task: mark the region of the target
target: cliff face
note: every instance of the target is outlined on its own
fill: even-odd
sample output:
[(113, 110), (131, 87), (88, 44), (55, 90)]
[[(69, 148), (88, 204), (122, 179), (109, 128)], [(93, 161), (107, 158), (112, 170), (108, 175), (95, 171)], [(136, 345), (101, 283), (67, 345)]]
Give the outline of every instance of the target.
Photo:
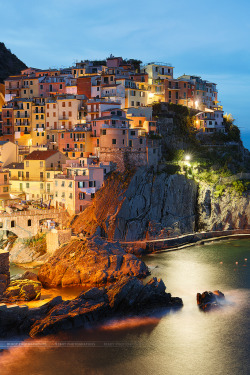
[(198, 213), (199, 217), (198, 226), (198, 230), (216, 230), (239, 229), (245, 229), (249, 228), (250, 220), (250, 194), (245, 192), (243, 196), (233, 194), (227, 191), (220, 198), (215, 198), (213, 189), (211, 186), (204, 184), (200, 184), (198, 198)]
[(245, 192), (242, 196), (227, 189), (219, 199), (214, 196), (214, 188), (204, 183), (197, 184), (192, 180), (188, 180), (182, 175), (169, 175), (164, 172), (158, 173), (149, 168), (141, 167), (132, 177), (119, 174), (106, 182), (104, 187), (97, 194), (92, 205), (76, 218), (72, 226), (75, 233), (83, 233), (89, 235), (97, 234), (110, 239), (129, 241), (158, 238), (165, 238), (174, 234), (181, 234), (199, 231), (238, 229), (247, 229), (250, 225), (250, 193)]
[(11, 75), (15, 75), (20, 74), (21, 70), (25, 69), (28, 67), (27, 66), (5, 47), (4, 43), (0, 43), (0, 83), (3, 83), (5, 79), (9, 77)]
[(77, 233), (84, 232), (88, 234), (96, 233), (111, 239), (123, 240), (127, 241), (166, 236), (168, 231), (173, 231), (175, 227), (180, 233), (194, 232), (197, 191), (197, 186), (195, 182), (187, 179), (181, 175), (168, 175), (164, 172), (160, 173), (155, 173), (152, 168), (147, 168), (141, 167), (134, 175), (131, 180), (127, 182), (127, 188), (119, 187), (117, 182), (111, 181), (107, 182), (104, 188), (100, 190), (91, 206), (87, 209), (77, 218), (73, 224), (73, 230)]

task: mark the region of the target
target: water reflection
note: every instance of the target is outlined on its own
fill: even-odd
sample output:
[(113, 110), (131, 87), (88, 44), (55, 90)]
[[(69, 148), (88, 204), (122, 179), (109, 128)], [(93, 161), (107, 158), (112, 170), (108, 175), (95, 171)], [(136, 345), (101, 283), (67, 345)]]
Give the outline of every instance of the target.
[[(250, 241), (242, 240), (240, 241), (230, 241), (188, 248), (180, 251), (157, 254), (145, 258), (146, 262), (152, 266), (153, 276), (162, 277), (172, 295), (183, 297), (184, 309), (162, 316), (137, 318), (119, 321), (112, 321), (95, 329), (71, 331), (49, 338), (50, 342), (79, 342), (79, 346), (59, 348), (54, 347), (42, 348), (14, 348), (0, 357), (0, 375), (21, 374), (77, 374), (129, 374), (144, 375), (151, 374), (186, 375), (210, 374), (237, 375), (250, 373), (250, 352), (249, 348), (250, 320), (249, 304), (250, 300), (250, 275), (246, 258), (250, 259)], [(219, 289), (225, 294), (229, 306), (205, 314), (196, 307), (196, 292)]]

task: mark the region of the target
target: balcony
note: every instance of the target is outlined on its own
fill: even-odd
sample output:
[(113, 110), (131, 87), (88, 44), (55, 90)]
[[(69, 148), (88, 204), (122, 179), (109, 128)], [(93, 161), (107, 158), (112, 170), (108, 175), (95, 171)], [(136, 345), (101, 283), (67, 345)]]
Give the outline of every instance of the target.
[(16, 121), (15, 124), (15, 126), (29, 126), (30, 124), (30, 122), (28, 121)]
[(45, 128), (41, 127), (37, 127), (39, 128), (33, 128), (33, 131), (36, 132), (44, 132), (45, 130)]
[(69, 121), (69, 117), (67, 116), (60, 116), (59, 119), (59, 121)]

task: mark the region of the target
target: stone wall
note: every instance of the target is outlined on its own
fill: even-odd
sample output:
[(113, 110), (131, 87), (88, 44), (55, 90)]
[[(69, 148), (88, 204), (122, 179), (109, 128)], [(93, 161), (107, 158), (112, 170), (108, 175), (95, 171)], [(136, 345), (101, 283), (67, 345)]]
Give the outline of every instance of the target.
[(100, 162), (112, 162), (116, 164), (116, 169), (122, 172), (127, 168), (133, 167), (137, 167), (149, 165), (157, 165), (159, 160), (161, 156), (161, 151), (158, 145), (157, 146), (137, 148), (134, 148), (114, 149), (106, 147), (100, 149)]
[(46, 235), (46, 239), (47, 253), (51, 254), (52, 255), (55, 251), (57, 249), (63, 244), (71, 241), (71, 229), (66, 229), (68, 230), (53, 230), (47, 233)]
[(0, 295), (6, 290), (10, 282), (10, 275), (9, 256), (9, 252), (6, 250), (0, 250)]

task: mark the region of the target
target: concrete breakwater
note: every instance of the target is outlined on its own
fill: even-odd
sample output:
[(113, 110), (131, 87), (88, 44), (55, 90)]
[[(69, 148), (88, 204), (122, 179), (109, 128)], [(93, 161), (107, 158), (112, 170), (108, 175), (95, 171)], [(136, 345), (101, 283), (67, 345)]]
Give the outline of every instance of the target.
[(150, 240), (145, 242), (145, 246), (146, 252), (151, 252), (163, 250), (172, 250), (176, 248), (191, 244), (199, 243), (201, 241), (230, 238), (239, 238), (250, 237), (250, 229), (244, 229), (246, 230), (239, 229), (234, 230), (214, 231), (206, 232), (192, 233), (172, 238), (168, 238), (155, 240)]

